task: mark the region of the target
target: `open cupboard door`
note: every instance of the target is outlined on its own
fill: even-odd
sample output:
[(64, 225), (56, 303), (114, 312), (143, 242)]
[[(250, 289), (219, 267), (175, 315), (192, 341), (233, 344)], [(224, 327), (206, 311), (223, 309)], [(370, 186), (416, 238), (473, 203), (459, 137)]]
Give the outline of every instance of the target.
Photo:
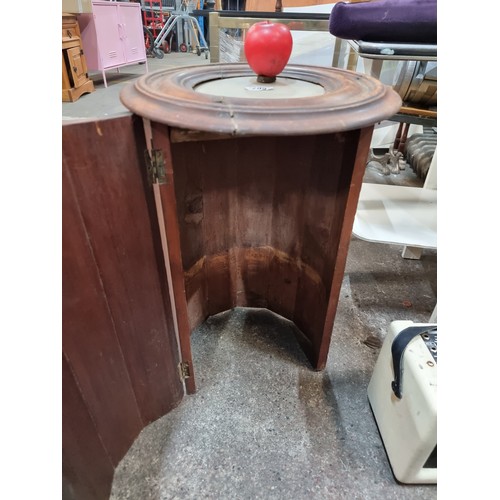
[(168, 259), (164, 251), (157, 212), (156, 187), (149, 184), (145, 169), (145, 140), (142, 120), (130, 114), (113, 119), (73, 123), (63, 126), (62, 216), (62, 320), (62, 383), (63, 499), (108, 499), (115, 469), (143, 427), (169, 412), (180, 403), (186, 391), (183, 376), (189, 375), (188, 392), (194, 392), (194, 377), (191, 360), (183, 357), (191, 351), (179, 345), (175, 316), (179, 316), (170, 294)]
[(168, 290), (173, 305), (172, 313), (176, 335), (179, 343), (181, 361), (180, 370), (186, 386), (187, 394), (193, 394), (196, 390), (191, 349), (190, 337), (193, 325), (189, 318), (185, 286), (185, 273), (182, 259), (181, 242), (181, 235), (178, 220), (178, 212), (174, 181), (173, 163), (171, 156), (171, 147), (168, 129), (154, 124), (144, 117), (143, 122), (146, 144), (146, 161), (147, 183), (152, 187), (153, 191), (167, 276)]

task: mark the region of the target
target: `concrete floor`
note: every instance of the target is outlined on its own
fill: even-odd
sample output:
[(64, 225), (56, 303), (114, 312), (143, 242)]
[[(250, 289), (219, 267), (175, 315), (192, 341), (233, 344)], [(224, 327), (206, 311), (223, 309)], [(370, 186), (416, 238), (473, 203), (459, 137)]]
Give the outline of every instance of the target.
[(427, 322), (436, 301), (436, 252), (425, 252), (420, 261), (410, 261), (400, 258), (400, 248), (352, 239), (327, 366), (322, 372), (314, 372), (293, 337), (293, 324), (267, 311), (238, 309), (212, 317), (192, 334), (192, 344), (198, 391), (195, 395), (186, 397), (174, 411), (145, 428), (116, 470), (111, 500), (158, 499), (367, 499), (436, 499), (437, 487), (401, 485), (394, 480), (368, 401), (366, 391), (378, 352), (373, 339), (382, 340), (391, 321), (399, 319)]
[[(436, 303), (437, 291), (437, 251), (425, 249), (420, 260), (406, 260), (401, 257), (402, 247), (368, 242), (352, 237), (327, 366), (321, 373), (313, 371), (294, 339), (293, 325), (268, 311), (237, 309), (212, 317), (192, 334), (192, 345), (198, 392), (185, 398), (175, 410), (144, 429), (117, 468), (111, 496), (111, 500), (182, 499), (398, 499), (435, 499), (438, 487), (430, 485), (399, 485), (393, 475), (367, 399), (366, 389), (382, 342), (391, 321), (403, 319), (427, 323)], [(97, 90), (73, 103), (62, 103), (63, 123), (81, 119), (110, 117), (127, 112), (117, 97), (123, 86), (145, 72), (145, 65), (135, 65), (107, 74), (109, 88), (104, 88), (100, 74), (91, 74)], [(148, 59), (149, 71), (169, 66), (209, 64), (203, 55), (171, 53), (162, 60)], [(374, 168), (367, 168), (364, 182), (421, 185), (421, 180), (408, 168), (399, 175), (384, 176)]]

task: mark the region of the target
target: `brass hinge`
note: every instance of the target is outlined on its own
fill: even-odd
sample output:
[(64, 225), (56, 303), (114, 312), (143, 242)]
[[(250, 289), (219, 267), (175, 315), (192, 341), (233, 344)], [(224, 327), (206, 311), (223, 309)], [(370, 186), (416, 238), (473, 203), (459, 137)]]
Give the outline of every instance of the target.
[(158, 149), (151, 149), (151, 156), (146, 149), (145, 154), (148, 178), (151, 185), (155, 183), (162, 184), (166, 184), (166, 178), (165, 163), (162, 150)]
[(189, 362), (184, 361), (180, 363), (179, 364), (179, 372), (181, 380), (188, 379), (191, 375)]

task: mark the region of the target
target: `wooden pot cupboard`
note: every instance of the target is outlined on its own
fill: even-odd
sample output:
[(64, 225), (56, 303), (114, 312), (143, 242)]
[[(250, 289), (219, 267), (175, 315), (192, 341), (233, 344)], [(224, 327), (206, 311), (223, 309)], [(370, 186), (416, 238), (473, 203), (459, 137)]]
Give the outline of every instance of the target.
[(132, 114), (108, 120), (63, 126), (63, 486), (67, 498), (108, 498), (114, 469), (142, 428), (179, 404), (185, 392), (194, 394), (196, 370), (191, 358), (190, 331), (213, 314), (236, 307), (263, 307), (293, 321), (301, 332), (298, 339), (314, 370), (322, 370), (326, 362), (353, 223), (374, 124), (398, 112), (402, 101), (392, 89), (365, 75), (332, 68), (289, 65), (266, 96), (252, 84), (256, 78), (246, 64), (213, 64), (209, 66), (167, 69), (145, 75), (122, 90), (121, 99)]

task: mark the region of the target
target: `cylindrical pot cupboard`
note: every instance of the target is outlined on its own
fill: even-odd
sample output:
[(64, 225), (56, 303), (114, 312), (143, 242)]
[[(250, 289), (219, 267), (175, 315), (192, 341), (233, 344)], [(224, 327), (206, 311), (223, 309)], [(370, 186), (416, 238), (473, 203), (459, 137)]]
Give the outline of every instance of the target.
[(300, 332), (298, 340), (314, 369), (323, 370), (327, 359), (352, 228), (374, 125), (400, 111), (401, 99), (391, 88), (368, 76), (340, 69), (289, 64), (273, 84), (261, 85), (247, 64), (215, 64), (161, 70), (141, 77), (122, 91), (121, 100), (133, 113), (143, 118), (147, 145), (146, 157), (156, 200), (177, 333), (189, 392), (196, 391), (189, 340), (192, 330), (210, 316), (235, 307), (266, 308), (292, 321)]

